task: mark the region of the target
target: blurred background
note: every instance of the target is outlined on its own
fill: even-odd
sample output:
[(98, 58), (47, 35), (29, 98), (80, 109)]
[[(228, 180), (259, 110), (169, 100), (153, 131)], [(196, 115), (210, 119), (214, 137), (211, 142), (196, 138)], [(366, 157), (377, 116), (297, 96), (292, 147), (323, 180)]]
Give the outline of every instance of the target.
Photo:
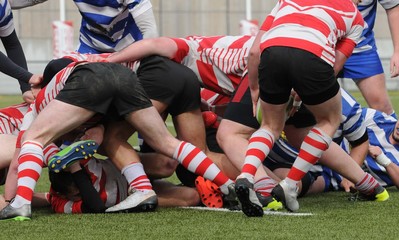
[[(261, 24), (263, 20), (275, 5), (275, 1), (267, 0), (152, 0), (154, 13), (157, 21), (160, 36), (181, 37), (192, 35), (239, 35), (244, 33), (251, 34), (258, 23)], [(74, 51), (78, 44), (79, 29), (81, 17), (72, 0), (49, 0), (44, 3), (35, 6), (13, 11), (16, 30), (24, 49), (28, 63), (29, 70), (34, 73), (41, 73), (46, 63), (60, 53), (60, 43), (66, 43), (61, 46), (69, 45)], [(385, 10), (380, 7), (378, 11), (376, 26), (374, 28), (379, 51), (387, 77), (387, 85), (389, 90), (399, 90), (399, 78), (389, 79), (389, 61), (393, 48), (386, 16)], [(0, 94), (19, 94), (19, 88), (16, 80), (11, 79), (0, 72)], [(340, 83), (349, 90), (356, 88), (349, 79)], [(0, 43), (0, 50), (5, 51)]]

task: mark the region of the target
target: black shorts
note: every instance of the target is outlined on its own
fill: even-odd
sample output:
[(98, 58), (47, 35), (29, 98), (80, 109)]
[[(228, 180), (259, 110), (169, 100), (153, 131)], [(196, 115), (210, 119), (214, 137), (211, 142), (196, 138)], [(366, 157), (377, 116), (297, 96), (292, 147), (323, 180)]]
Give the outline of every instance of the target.
[(168, 105), (169, 106), (167, 110), (172, 116), (176, 116), (182, 113), (191, 111), (200, 108), (200, 84), (197, 77), (193, 71), (185, 66), (163, 57), (157, 56), (152, 56), (144, 58), (140, 62), (140, 66), (137, 71), (137, 75), (142, 85), (150, 99), (159, 101)]
[(260, 125), (257, 120), (253, 115), (252, 101), (251, 96), (250, 90), (248, 84), (248, 77), (244, 76), (238, 87), (237, 87), (231, 100), (228, 105), (223, 118), (229, 120), (236, 122), (254, 129), (259, 129)]
[(118, 63), (89, 63), (80, 65), (75, 68), (68, 78), (63, 89), (59, 93), (56, 98), (57, 100), (93, 111), (97, 113), (106, 114), (110, 111), (122, 116), (141, 109), (147, 108), (152, 106), (151, 102), (135, 74), (129, 69)]
[[(250, 90), (248, 86), (248, 79), (245, 75), (240, 84), (237, 88), (224, 114), (224, 118), (241, 124), (254, 129), (259, 129), (260, 125), (257, 120), (253, 115), (252, 101), (251, 96)], [(316, 124), (316, 121), (313, 115), (305, 106), (301, 106), (298, 112), (297, 112), (285, 122), (286, 125), (293, 125), (297, 128), (302, 128), (312, 126)]]
[(261, 62), (259, 66), (259, 76), (260, 98), (264, 101), (271, 104), (282, 104), (287, 102), (290, 95), (291, 89), (294, 89), (298, 94), (303, 102), (308, 105), (314, 105), (322, 103), (334, 97), (339, 91), (340, 87), (336, 79), (332, 66), (317, 56), (307, 51), (295, 48), (285, 47), (268, 47), (262, 53), (261, 58)]

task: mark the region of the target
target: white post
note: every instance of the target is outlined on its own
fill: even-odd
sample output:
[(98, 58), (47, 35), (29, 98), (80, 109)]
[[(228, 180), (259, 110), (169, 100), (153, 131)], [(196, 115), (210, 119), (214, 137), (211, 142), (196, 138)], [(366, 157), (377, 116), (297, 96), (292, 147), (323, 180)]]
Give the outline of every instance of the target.
[(61, 22), (65, 21), (65, 14), (66, 16), (65, 11), (65, 0), (61, 0), (59, 1), (60, 7), (60, 21), (63, 21)]
[(252, 13), (251, 4), (251, 0), (246, 0), (246, 20), (252, 20)]

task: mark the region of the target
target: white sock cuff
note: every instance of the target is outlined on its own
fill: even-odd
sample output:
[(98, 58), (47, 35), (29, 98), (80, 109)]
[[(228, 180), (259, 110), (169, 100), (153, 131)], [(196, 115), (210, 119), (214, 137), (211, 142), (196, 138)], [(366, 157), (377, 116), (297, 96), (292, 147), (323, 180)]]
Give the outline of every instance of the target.
[(332, 138), (321, 129), (317, 127), (313, 127), (311, 131), (314, 130), (315, 130), (321, 134), (317, 134), (317, 136), (319, 136), (327, 145), (328, 147), (331, 144), (332, 140)]
[(275, 139), (273, 134), (268, 130), (263, 128), (261, 128), (259, 129), (258, 130), (254, 132), (252, 136), (260, 136), (264, 137), (266, 134), (268, 137), (268, 139), (269, 137), (274, 144)]

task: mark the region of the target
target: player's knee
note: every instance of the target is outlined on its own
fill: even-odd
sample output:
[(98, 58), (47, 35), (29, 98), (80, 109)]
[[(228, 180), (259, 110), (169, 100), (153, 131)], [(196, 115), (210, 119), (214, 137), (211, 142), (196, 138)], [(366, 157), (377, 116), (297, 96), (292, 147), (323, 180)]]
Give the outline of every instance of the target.
[(201, 200), (200, 199), (199, 193), (193, 188), (187, 187), (183, 187), (185, 188), (183, 196), (183, 198), (185, 206), (197, 206), (199, 205)]

